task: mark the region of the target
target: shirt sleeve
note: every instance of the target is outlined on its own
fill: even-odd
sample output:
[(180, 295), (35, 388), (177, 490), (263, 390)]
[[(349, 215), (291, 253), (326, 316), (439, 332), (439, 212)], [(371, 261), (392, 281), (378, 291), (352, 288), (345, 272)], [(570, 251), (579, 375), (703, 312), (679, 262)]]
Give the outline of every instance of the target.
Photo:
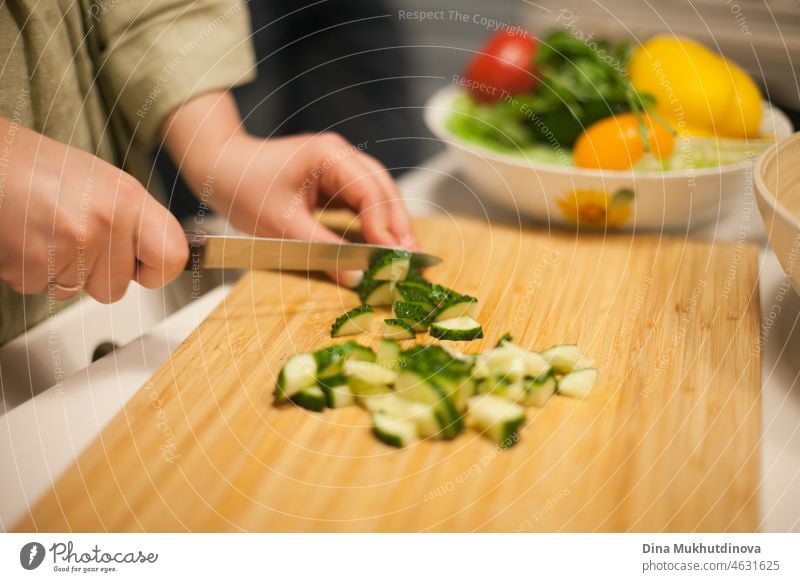
[(136, 139), (149, 145), (153, 144), (163, 121), (176, 107), (196, 96), (210, 91), (230, 88), (247, 82), (255, 76), (255, 61), (251, 42), (248, 10), (241, 0), (144, 0), (140, 2), (93, 0), (89, 8), (90, 22), (98, 37), (99, 52), (98, 75), (107, 92), (112, 114), (120, 115)]

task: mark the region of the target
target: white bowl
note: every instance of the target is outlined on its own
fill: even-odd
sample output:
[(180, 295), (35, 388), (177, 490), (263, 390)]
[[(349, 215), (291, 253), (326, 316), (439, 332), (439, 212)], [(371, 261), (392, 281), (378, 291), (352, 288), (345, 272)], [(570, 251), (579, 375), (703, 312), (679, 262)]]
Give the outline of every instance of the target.
[[(676, 229), (703, 223), (720, 216), (749, 184), (753, 159), (711, 168), (663, 171), (596, 170), (562, 166), (530, 160), (521, 155), (504, 154), (467, 142), (447, 129), (446, 122), (455, 109), (451, 105), (461, 93), (457, 88), (447, 87), (434, 94), (426, 105), (425, 120), (430, 130), (448, 146), (458, 159), (465, 178), (481, 194), (524, 215), (554, 223), (616, 228)], [(787, 116), (765, 102), (761, 133), (781, 138), (791, 134), (792, 126)]]
[(758, 204), (771, 245), (785, 271), (792, 281), (795, 288), (800, 292), (800, 269), (797, 264), (800, 257), (800, 133), (796, 133), (767, 150), (757, 161), (755, 173), (755, 184)]

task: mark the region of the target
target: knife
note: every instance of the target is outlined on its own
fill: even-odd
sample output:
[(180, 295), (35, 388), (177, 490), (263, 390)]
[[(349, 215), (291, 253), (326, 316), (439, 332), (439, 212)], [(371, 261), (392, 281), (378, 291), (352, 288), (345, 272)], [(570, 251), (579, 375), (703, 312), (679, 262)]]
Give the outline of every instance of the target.
[[(202, 269), (235, 268), (258, 270), (294, 270), (309, 271), (326, 270), (330, 271), (367, 270), (374, 259), (383, 252), (394, 250), (405, 250), (385, 246), (351, 243), (327, 243), (275, 238), (262, 238), (242, 236), (229, 236), (186, 233), (190, 246), (190, 257), (185, 270), (194, 271)], [(411, 254), (411, 266), (418, 268), (430, 267), (441, 262), (440, 258), (428, 254), (415, 252)]]

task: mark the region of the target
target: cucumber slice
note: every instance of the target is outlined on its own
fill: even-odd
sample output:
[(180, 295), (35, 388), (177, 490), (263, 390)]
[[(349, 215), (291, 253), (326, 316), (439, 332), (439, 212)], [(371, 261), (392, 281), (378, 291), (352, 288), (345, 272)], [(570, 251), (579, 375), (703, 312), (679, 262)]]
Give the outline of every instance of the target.
[(368, 332), (374, 315), (374, 310), (372, 306), (368, 305), (361, 305), (338, 317), (333, 324), (331, 330), (331, 337), (338, 337), (358, 334)]
[(512, 343), (513, 345), (513, 338), (511, 334), (507, 332), (499, 339), (495, 345), (496, 348), (501, 347), (506, 343)]
[(465, 317), (473, 318), (475, 314), (477, 303), (477, 299), (469, 296), (459, 296), (441, 307), (436, 314), (434, 319), (436, 322)]
[(382, 337), (394, 340), (400, 340), (415, 339), (415, 328), (405, 320), (401, 319), (385, 319), (379, 332)]
[(290, 357), (280, 371), (274, 394), (276, 404), (285, 401), (305, 388), (309, 388), (316, 383), (317, 364), (313, 355), (306, 353), (302, 353)]
[(434, 322), (430, 328), (430, 334), (439, 339), (457, 341), (466, 341), (483, 338), (483, 331), (481, 325), (476, 321), (470, 317), (460, 317), (458, 318)]
[(394, 283), (390, 281), (365, 280), (359, 287), (358, 291), (362, 304), (374, 306), (391, 306), (394, 300)]
[(526, 406), (543, 407), (556, 392), (557, 386), (557, 380), (551, 373), (538, 378), (526, 378), (524, 381), (525, 395), (523, 403)]
[(437, 421), (440, 430), (438, 437), (445, 439), (453, 439), (462, 431), (464, 426), (462, 417), (452, 400), (445, 390), (438, 385), (426, 374), (411, 370), (402, 370), (398, 375), (395, 385), (396, 391), (400, 397), (423, 404), (430, 408)]
[(513, 446), (517, 442), (516, 431), (525, 422), (525, 412), (521, 406), (494, 395), (487, 394), (470, 398), (468, 402), (467, 420), (468, 424), (501, 447), (506, 448)]
[(405, 320), (416, 332), (422, 332), (427, 331), (431, 315), (431, 307), (425, 304), (406, 302), (395, 302), (393, 306), (393, 313), (397, 319)]
[(321, 388), (317, 386), (311, 386), (313, 387), (306, 388), (298, 392), (291, 397), (291, 401), (303, 408), (317, 412), (320, 412), (324, 410), (327, 404), (327, 399), (325, 394)]
[(556, 372), (563, 373), (567, 373), (571, 372), (581, 359), (581, 355), (580, 351), (576, 345), (567, 344), (563, 345), (554, 346), (541, 353), (544, 358), (553, 368)]
[(399, 366), (399, 360), (401, 349), (398, 343), (390, 339), (383, 339), (376, 351), (376, 363), (385, 368), (396, 371)]
[(333, 386), (328, 389), (322, 388), (323, 392), (325, 393), (327, 406), (334, 409), (352, 405), (356, 401), (348, 385), (344, 384), (343, 385)]
[(355, 377), (367, 383), (389, 385), (395, 382), (397, 374), (394, 370), (384, 367), (376, 363), (353, 360), (347, 360), (344, 365), (344, 371), (349, 379)]
[(392, 250), (381, 255), (374, 260), (367, 275), (368, 278), (378, 281), (399, 281), (405, 279), (410, 267), (410, 262), (411, 252), (400, 250)]
[(356, 377), (349, 377), (347, 381), (347, 385), (353, 395), (355, 402), (365, 408), (369, 408), (369, 403), (372, 399), (382, 397), (393, 392), (389, 386), (384, 384), (374, 384), (367, 382), (360, 378)]
[(598, 376), (597, 370), (593, 368), (580, 369), (569, 373), (560, 378), (558, 382), (558, 393), (566, 396), (583, 399), (587, 397), (591, 390)]
[(373, 427), (373, 431), (376, 437), (384, 443), (391, 446), (400, 448), (408, 446), (418, 440), (416, 425), (411, 420), (397, 420), (388, 415), (379, 412), (372, 414)]

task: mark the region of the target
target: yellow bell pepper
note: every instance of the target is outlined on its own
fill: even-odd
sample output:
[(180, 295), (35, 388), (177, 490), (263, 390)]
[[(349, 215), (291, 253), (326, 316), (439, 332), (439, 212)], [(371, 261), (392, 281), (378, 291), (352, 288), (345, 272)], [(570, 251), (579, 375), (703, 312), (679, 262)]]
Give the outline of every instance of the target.
[(699, 43), (687, 38), (659, 36), (648, 40), (634, 51), (628, 69), (632, 84), (638, 91), (649, 93), (657, 99), (656, 112), (668, 119), (681, 134), (741, 138), (758, 136), (762, 112), (761, 95), (755, 83), (742, 69)]

